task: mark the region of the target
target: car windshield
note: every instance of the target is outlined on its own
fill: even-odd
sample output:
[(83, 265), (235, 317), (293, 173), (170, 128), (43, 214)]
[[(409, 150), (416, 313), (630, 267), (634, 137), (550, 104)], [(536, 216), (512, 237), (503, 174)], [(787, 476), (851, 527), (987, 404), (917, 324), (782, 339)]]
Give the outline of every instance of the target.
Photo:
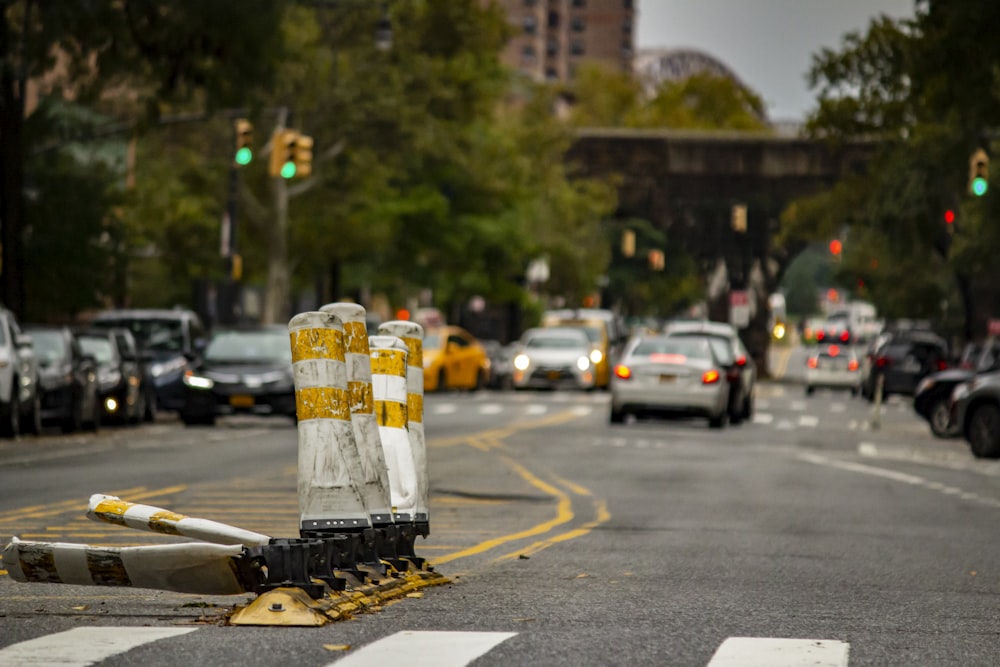
[(30, 331), (29, 334), (32, 338), (35, 355), (38, 360), (39, 364), (45, 366), (57, 363), (67, 359), (69, 350), (64, 337), (60, 332), (54, 331)]
[(732, 349), (731, 342), (726, 338), (709, 334), (693, 333), (677, 333), (671, 334), (671, 337), (680, 338), (694, 338), (706, 340), (713, 350), (720, 363), (724, 365), (730, 365), (736, 361)]
[(708, 341), (704, 338), (688, 337), (675, 337), (673, 338), (661, 338), (644, 340), (638, 343), (632, 352), (632, 356), (648, 357), (655, 360), (656, 357), (667, 355), (689, 359), (712, 359)]
[(117, 319), (103, 319), (93, 324), (103, 328), (120, 327), (131, 331), (139, 348), (144, 350), (179, 353), (184, 351), (184, 343), (182, 322), (178, 319), (158, 318), (121, 318)]
[(274, 331), (239, 331), (221, 332), (215, 335), (205, 350), (205, 361), (221, 363), (254, 362), (270, 361), (291, 363), (292, 359), (288, 335), (281, 330)]
[(82, 336), (78, 339), (83, 353), (93, 355), (99, 364), (106, 364), (114, 362), (115, 358), (114, 348), (110, 340), (104, 337), (90, 336)]
[(537, 334), (529, 337), (525, 342), (525, 347), (529, 349), (578, 349), (586, 346), (587, 341), (584, 337), (567, 334)]

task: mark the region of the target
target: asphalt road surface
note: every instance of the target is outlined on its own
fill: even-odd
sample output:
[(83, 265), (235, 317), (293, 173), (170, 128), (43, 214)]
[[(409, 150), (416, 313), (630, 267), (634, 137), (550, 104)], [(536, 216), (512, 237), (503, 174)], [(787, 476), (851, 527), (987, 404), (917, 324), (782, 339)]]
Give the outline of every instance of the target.
[[(936, 440), (903, 399), (892, 397), (873, 429), (871, 404), (849, 395), (820, 391), (809, 397), (795, 384), (760, 384), (753, 421), (717, 432), (700, 420), (609, 424), (607, 393), (485, 392), (428, 395), (425, 402), (431, 484), (431, 536), (416, 547), (450, 582), (323, 627), (237, 627), (226, 624), (227, 613), (253, 596), (195, 596), (148, 590), (17, 583), (0, 574), (0, 665), (389, 665), (769, 665), (996, 665), (1000, 659), (1000, 531), (1000, 466), (972, 458), (963, 440)], [(296, 430), (289, 420), (223, 419), (216, 428), (185, 428), (171, 419), (133, 429), (106, 429), (96, 436), (48, 436), (0, 444), (0, 540), (25, 539), (109, 545), (162, 544), (181, 539), (91, 522), (84, 515), (90, 493), (104, 493), (277, 536), (296, 537)]]

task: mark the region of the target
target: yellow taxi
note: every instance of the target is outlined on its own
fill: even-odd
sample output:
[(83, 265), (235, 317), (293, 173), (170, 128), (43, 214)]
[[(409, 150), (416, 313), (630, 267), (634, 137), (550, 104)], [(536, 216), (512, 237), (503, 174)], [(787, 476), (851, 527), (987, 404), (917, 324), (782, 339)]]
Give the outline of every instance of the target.
[(478, 390), (486, 385), (489, 375), (490, 363), (487, 351), (474, 336), (461, 327), (449, 325), (425, 330), (423, 346), (424, 392), (431, 392), (458, 389)]
[(595, 368), (595, 387), (605, 389), (609, 387), (611, 374), (611, 367), (617, 343), (620, 338), (615, 317), (611, 310), (586, 308), (562, 309), (548, 311), (543, 314), (542, 327), (560, 326), (579, 327), (585, 331), (594, 348), (589, 356)]

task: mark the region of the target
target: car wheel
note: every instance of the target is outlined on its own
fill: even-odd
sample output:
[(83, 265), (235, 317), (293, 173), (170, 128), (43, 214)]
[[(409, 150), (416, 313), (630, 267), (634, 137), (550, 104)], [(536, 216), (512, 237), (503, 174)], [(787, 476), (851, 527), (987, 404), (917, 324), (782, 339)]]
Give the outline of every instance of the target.
[(93, 407), (91, 417), (88, 421), (86, 426), (87, 430), (95, 434), (99, 432), (101, 424), (102, 408), (99, 396), (94, 392), (92, 403)]
[(137, 425), (141, 424), (145, 417), (146, 411), (146, 399), (144, 391), (138, 391), (136, 398), (136, 402), (132, 407), (133, 412), (128, 417), (126, 422), (130, 425)]
[(153, 391), (148, 391), (146, 395), (145, 413), (143, 417), (144, 421), (148, 423), (152, 423), (156, 421), (157, 405), (157, 400), (155, 390)]
[(992, 404), (983, 404), (975, 408), (969, 419), (968, 439), (972, 453), (978, 458), (1000, 458), (1000, 407)]
[(613, 424), (619, 424), (624, 423), (625, 419), (625, 411), (612, 407), (609, 416), (609, 422)]
[(752, 395), (745, 398), (743, 410), (742, 415), (744, 419), (748, 420), (752, 419), (754, 410), (754, 403)]
[(472, 389), (474, 392), (482, 390), (487, 384), (487, 375), (485, 370), (480, 369), (477, 374), (476, 382)]
[(813, 395), (815, 388), (807, 385), (805, 388), (805, 393), (808, 397), (809, 396)]
[(445, 370), (441, 369), (438, 375), (438, 380), (436, 390), (438, 392), (442, 392), (446, 391), (447, 387), (447, 378)]
[(60, 424), (61, 431), (65, 434), (76, 432), (81, 430), (83, 426), (83, 404), (82, 399), (75, 402), (71, 409), (71, 414), (63, 419)]
[(26, 416), (27, 418), (24, 423), (24, 432), (34, 435), (40, 435), (42, 431), (41, 406), (41, 399), (40, 395), (36, 390), (31, 406), (31, 410)]
[(950, 413), (947, 399), (943, 398), (938, 398), (930, 407), (928, 411), (928, 420), (932, 432), (935, 436), (943, 438), (952, 436), (952, 432), (950, 428)]
[(214, 426), (215, 422), (215, 416), (213, 415), (183, 413), (182, 411), (181, 416), (182, 422), (187, 426), (198, 426), (202, 425), (207, 426)]
[(11, 399), (7, 409), (7, 413), (3, 415), (4, 419), (0, 423), (0, 436), (8, 438), (17, 438), (20, 434), (20, 402), (17, 388), (18, 380), (15, 376), (11, 394)]

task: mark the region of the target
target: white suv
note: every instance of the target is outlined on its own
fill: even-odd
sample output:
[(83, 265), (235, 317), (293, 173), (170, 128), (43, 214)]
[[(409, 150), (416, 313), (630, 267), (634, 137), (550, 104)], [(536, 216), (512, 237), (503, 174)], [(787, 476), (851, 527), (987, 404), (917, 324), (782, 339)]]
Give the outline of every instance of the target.
[(23, 432), (37, 434), (41, 429), (41, 403), (38, 388), (38, 366), (30, 337), (22, 333), (20, 327), (11, 311), (0, 308), (0, 436), (10, 438), (17, 437)]

